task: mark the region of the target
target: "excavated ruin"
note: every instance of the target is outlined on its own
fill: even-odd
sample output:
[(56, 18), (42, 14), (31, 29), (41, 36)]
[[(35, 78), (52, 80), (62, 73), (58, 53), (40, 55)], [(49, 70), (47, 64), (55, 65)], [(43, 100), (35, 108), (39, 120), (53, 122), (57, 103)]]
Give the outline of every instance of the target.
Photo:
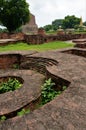
[[(15, 77), (22, 83), (22, 87), (12, 92), (8, 92), (1, 94), (0, 95), (0, 116), (7, 116), (7, 120), (3, 121), (0, 122), (0, 130), (20, 130), (18, 129), (27, 130), (85, 130), (86, 128), (86, 74), (86, 49), (76, 48), (72, 48), (70, 49), (56, 50), (44, 52), (39, 53), (35, 51), (17, 51), (4, 53), (0, 53), (0, 82), (1, 82), (8, 79), (7, 78), (11, 77)], [(37, 109), (33, 107), (40, 101), (41, 91), (41, 87), (43, 84), (45, 79), (46, 79), (50, 78), (55, 82), (57, 89), (61, 88), (63, 86), (67, 86), (67, 89), (60, 95), (56, 97), (52, 101)], [(29, 107), (33, 110), (30, 113), (25, 115), (21, 117), (16, 114), (20, 109), (28, 107)]]

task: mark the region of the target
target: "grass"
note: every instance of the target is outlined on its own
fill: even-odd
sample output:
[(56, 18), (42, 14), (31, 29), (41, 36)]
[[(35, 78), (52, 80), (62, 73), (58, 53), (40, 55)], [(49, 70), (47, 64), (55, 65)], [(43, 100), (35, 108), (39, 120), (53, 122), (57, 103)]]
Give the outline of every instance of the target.
[(0, 46), (0, 52), (4, 51), (8, 51), (19, 50), (30, 50), (43, 51), (51, 50), (55, 49), (59, 49), (64, 48), (73, 47), (73, 44), (69, 43), (67, 43), (59, 41), (54, 41), (56, 42), (43, 43), (45, 44), (37, 45), (29, 45), (25, 43), (20, 43), (12, 44), (5, 46)]
[(53, 34), (53, 35), (57, 34), (57, 31), (47, 31), (46, 34), (48, 35)]
[(75, 31), (74, 34), (86, 34), (86, 31)]
[[(86, 30), (76, 30), (70, 33), (74, 34), (86, 34)], [(53, 35), (57, 34), (57, 31), (47, 31), (46, 34), (49, 35)], [(65, 31), (65, 33), (66, 33), (66, 32)]]

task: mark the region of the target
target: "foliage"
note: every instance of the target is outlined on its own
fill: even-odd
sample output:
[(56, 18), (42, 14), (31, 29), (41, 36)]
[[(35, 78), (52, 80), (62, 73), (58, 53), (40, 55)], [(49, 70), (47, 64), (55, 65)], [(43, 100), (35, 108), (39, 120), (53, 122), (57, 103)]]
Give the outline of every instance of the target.
[(28, 3), (27, 5), (26, 0), (0, 0), (0, 20), (2, 24), (6, 27), (7, 27), (7, 28), (9, 32), (13, 32), (14, 31), (22, 25), (29, 21), (29, 16), (30, 12), (29, 14)]
[(8, 32), (9, 31), (5, 28), (6, 29), (1, 29), (0, 27), (0, 33)]
[(6, 120), (6, 116), (1, 116), (0, 119), (0, 121), (5, 121)]
[(85, 26), (86, 26), (86, 21), (82, 24)]
[(73, 16), (75, 15), (69, 16), (70, 15), (66, 16), (64, 20), (63, 21), (62, 25), (64, 29), (70, 28), (74, 28), (75, 26), (80, 24), (80, 18)]
[(0, 94), (5, 92), (12, 91), (13, 91), (21, 87), (21, 83), (15, 78), (16, 79), (9, 78), (7, 82), (2, 82), (0, 85)]
[(22, 32), (22, 27), (20, 27), (18, 28), (13, 32), (17, 33)]
[[(23, 108), (24, 109), (21, 109), (18, 113), (17, 111), (17, 116), (22, 116), (26, 114), (30, 113), (30, 109), (27, 109), (27, 110)], [(8, 118), (6, 116), (0, 116), (0, 121), (4, 121)]]
[(53, 98), (54, 100), (54, 98), (57, 94), (57, 93), (52, 87), (56, 84), (54, 83), (53, 83), (51, 79), (48, 79), (48, 81), (47, 79), (42, 87), (42, 92), (41, 93), (42, 99), (42, 103), (43, 105), (52, 100)]
[(74, 34), (86, 34), (86, 30), (82, 30), (79, 29), (75, 30)]
[(56, 96), (61, 94), (62, 92), (63, 91), (68, 87), (64, 86), (63, 85), (61, 92), (60, 90), (58, 91), (54, 90), (54, 88), (53, 88), (55, 85), (54, 81), (53, 83), (50, 77), (48, 80), (46, 80), (42, 87), (42, 91), (41, 94), (42, 98), (41, 105), (43, 105), (49, 102), (56, 97)]
[(15, 63), (14, 65), (13, 63), (13, 68), (15, 69), (19, 69), (19, 64)]
[(63, 19), (57, 19), (53, 21), (52, 22), (52, 26), (53, 30), (56, 30), (60, 27), (58, 26), (62, 26)]
[(63, 86), (62, 91), (66, 90), (67, 86)]
[(51, 24), (46, 25), (42, 28), (44, 28), (46, 32), (51, 31), (55, 31), (60, 27), (58, 26), (62, 26), (62, 21), (64, 20), (60, 19), (57, 19), (51, 22), (53, 23)]
[[(76, 27), (80, 25), (80, 20), (82, 20), (74, 15), (70, 16), (69, 15), (67, 16), (63, 19), (54, 19), (56, 20), (52, 21), (52, 24), (46, 25), (43, 27), (46, 31), (51, 31), (52, 30), (56, 31), (60, 26), (64, 29), (71, 28), (78, 28)], [(84, 24), (85, 25), (86, 25), (85, 21)]]
[(17, 112), (17, 116), (22, 116), (26, 114), (30, 113), (30, 109), (25, 110), (27, 109), (25, 109), (20, 110), (22, 111)]
[(44, 28), (46, 32), (52, 30), (52, 25), (48, 24), (50, 25), (45, 25)]
[(51, 30), (50, 30), (45, 33), (48, 35), (56, 35), (57, 33), (57, 31)]
[(63, 42), (59, 41), (53, 41), (55, 42), (50, 42), (46, 44), (46, 43), (38, 45), (29, 45), (25, 43), (21, 43), (13, 44), (5, 46), (0, 46), (0, 51), (6, 51), (19, 50), (30, 50), (43, 51), (57, 49), (64, 48), (73, 47), (74, 45), (70, 43)]
[(79, 28), (79, 25), (75, 25), (74, 28), (75, 30)]
[(81, 26), (77, 29), (80, 31), (84, 32), (84, 28)]

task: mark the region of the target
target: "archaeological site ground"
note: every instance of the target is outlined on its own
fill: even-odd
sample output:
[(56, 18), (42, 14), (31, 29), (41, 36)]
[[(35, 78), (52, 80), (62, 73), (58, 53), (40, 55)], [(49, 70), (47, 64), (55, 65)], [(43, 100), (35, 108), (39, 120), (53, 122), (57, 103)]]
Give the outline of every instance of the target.
[[(86, 35), (67, 35), (55, 36), (37, 35), (33, 35), (29, 36), (25, 35), (24, 36), (16, 35), (17, 39), (13, 40), (14, 38), (10, 36), (9, 37), (5, 34), (0, 36), (2, 40), (2, 36), (3, 37), (7, 39), (11, 38), (11, 40), (4, 40), (0, 41), (0, 45), (4, 46), (8, 44), (16, 43), (16, 41), (21, 41), (34, 44), (40, 44), (46, 42), (58, 40), (64, 40), (62, 41), (73, 40), (76, 44), (71, 48), (51, 50), (43, 52), (31, 51), (16, 51), (0, 52), (0, 83), (7, 81), (9, 77), (13, 79), (16, 78), (22, 85), (21, 87), (13, 91), (11, 91), (5, 92), (0, 94), (0, 119), (2, 119), (0, 122), (0, 130), (20, 130), (18, 129), (25, 130), (86, 130)], [(37, 108), (37, 104), (40, 102), (41, 92), (41, 87), (44, 83), (45, 79), (49, 79), (50, 77), (55, 84), (55, 89), (57, 90), (61, 90), (63, 86), (66, 86), (66, 90), (63, 91), (60, 95), (55, 97), (53, 100), (42, 106)], [(27, 114), (22, 115), (24, 116), (18, 116), (17, 113), (23, 109), (27, 109), (28, 107), (31, 111)], [(5, 121), (4, 117), (6, 117)]]

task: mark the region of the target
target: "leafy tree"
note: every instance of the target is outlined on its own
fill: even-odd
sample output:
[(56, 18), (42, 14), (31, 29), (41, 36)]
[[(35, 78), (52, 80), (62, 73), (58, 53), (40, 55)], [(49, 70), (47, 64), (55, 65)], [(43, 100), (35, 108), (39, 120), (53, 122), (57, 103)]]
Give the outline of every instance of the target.
[(75, 17), (74, 15), (70, 16), (68, 14), (68, 17), (67, 15), (63, 21), (63, 25), (62, 23), (64, 29), (69, 28), (74, 28), (75, 26), (80, 24), (80, 18)]
[(53, 21), (52, 22), (52, 26), (53, 30), (56, 30), (60, 27), (58, 26), (62, 26), (62, 23), (63, 19), (57, 19)]
[(26, 2), (26, 0), (0, 0), (0, 20), (3, 25), (6, 26), (9, 32), (13, 32), (14, 31), (22, 25), (29, 21), (29, 15), (30, 13), (28, 8), (29, 6)]
[(75, 29), (79, 29), (80, 26), (79, 25), (75, 25), (74, 28)]
[(50, 25), (45, 25), (44, 27), (45, 31), (53, 30), (52, 29), (52, 25), (48, 24)]
[(82, 24), (85, 26), (86, 26), (86, 21)]

